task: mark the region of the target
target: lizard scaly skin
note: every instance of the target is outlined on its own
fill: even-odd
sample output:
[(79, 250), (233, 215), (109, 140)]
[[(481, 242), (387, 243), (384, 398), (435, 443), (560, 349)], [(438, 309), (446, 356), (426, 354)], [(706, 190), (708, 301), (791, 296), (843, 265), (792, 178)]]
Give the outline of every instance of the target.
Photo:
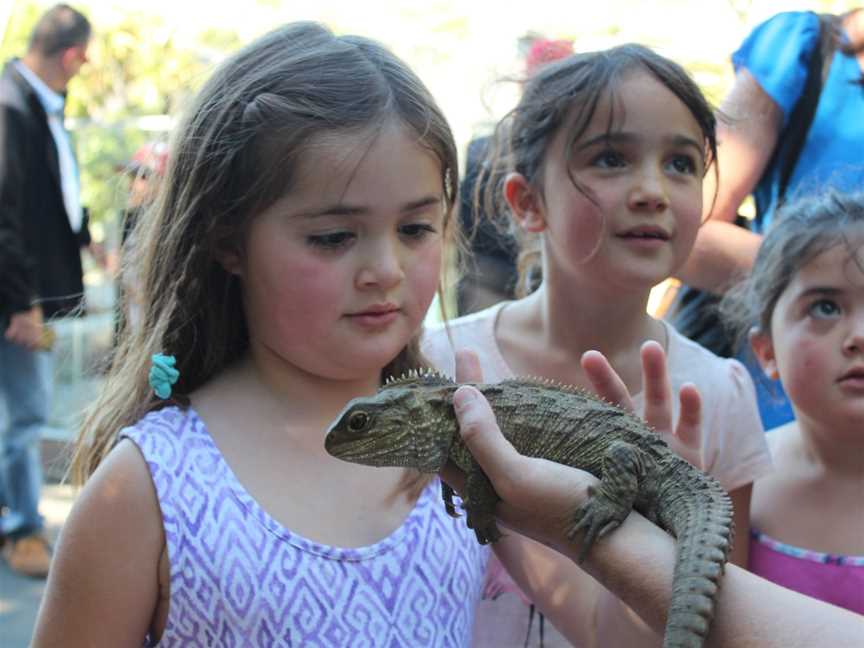
[[(712, 620), (716, 594), (731, 546), (733, 505), (719, 483), (679, 457), (640, 418), (585, 391), (533, 379), (513, 379), (494, 384), (475, 384), (492, 406), (503, 434), (521, 454), (551, 460), (590, 472), (601, 480), (587, 502), (576, 512), (567, 532), (571, 540), (581, 536), (579, 560), (583, 559), (596, 539), (617, 528), (634, 508), (674, 536), (677, 541), (677, 557), (663, 647), (702, 648)], [(494, 508), (499, 499), (487, 477), (461, 441), (451, 399), (458, 385), (434, 372), (417, 372), (385, 384), (376, 395), (352, 400), (329, 429), (325, 444), (328, 453), (350, 462), (374, 466), (399, 466), (437, 473), (449, 459), (466, 473), (464, 502), (468, 522), (482, 544), (501, 538), (494, 517)], [(447, 511), (455, 515), (450, 488), (442, 487)]]

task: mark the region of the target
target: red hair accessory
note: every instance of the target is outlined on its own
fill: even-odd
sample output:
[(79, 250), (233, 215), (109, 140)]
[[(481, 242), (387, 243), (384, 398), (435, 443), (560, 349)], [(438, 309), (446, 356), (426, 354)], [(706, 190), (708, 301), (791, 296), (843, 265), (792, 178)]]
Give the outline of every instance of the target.
[(573, 54), (573, 41), (564, 39), (554, 40), (541, 38), (534, 41), (531, 46), (527, 54), (525, 63), (526, 71), (529, 75), (534, 73), (541, 66), (569, 56)]

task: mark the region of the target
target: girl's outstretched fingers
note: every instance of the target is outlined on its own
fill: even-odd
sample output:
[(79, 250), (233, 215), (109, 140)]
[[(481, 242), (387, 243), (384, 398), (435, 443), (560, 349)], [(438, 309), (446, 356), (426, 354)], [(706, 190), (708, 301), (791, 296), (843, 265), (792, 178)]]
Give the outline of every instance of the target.
[(672, 389), (668, 374), (665, 352), (662, 346), (655, 341), (649, 340), (642, 344), (640, 351), (642, 366), (644, 401), (644, 418), (647, 423), (654, 428), (661, 431), (672, 430)]
[(581, 356), (581, 366), (597, 395), (630, 411), (634, 409), (633, 403), (629, 392), (625, 384), (614, 370), (605, 356), (597, 350), (588, 350)]
[[(686, 383), (681, 386), (679, 393), (680, 410), (678, 422), (673, 435), (685, 446), (698, 454), (701, 447), (702, 422), (701, 417), (701, 396), (696, 386), (692, 383)], [(690, 456), (686, 458), (702, 469), (701, 460), (697, 463)]]
[[(665, 352), (660, 344), (654, 341), (646, 341), (640, 349), (643, 371), (643, 387), (645, 402), (644, 420), (658, 433), (664, 435), (673, 450), (692, 464), (702, 469), (701, 444), (701, 398), (695, 385), (689, 383), (682, 386), (679, 395), (680, 410), (677, 423), (674, 422), (672, 389), (667, 366)], [(634, 411), (633, 401), (626, 386), (601, 352), (591, 350), (584, 353), (581, 360), (582, 367), (595, 392), (600, 396), (629, 410)]]

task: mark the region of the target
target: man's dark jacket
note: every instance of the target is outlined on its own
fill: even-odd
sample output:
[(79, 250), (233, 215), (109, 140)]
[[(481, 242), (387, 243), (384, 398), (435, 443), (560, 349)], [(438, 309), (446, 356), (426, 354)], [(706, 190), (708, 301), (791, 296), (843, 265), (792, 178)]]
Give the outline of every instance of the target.
[(64, 205), (57, 149), (48, 124), (47, 117), (37, 94), (11, 61), (6, 65), (0, 78), (0, 322), (6, 321), (14, 313), (28, 310), (34, 302), (40, 303), (46, 318), (68, 314), (79, 306), (83, 292), (80, 248), (90, 242), (86, 217), (78, 234), (72, 230)]

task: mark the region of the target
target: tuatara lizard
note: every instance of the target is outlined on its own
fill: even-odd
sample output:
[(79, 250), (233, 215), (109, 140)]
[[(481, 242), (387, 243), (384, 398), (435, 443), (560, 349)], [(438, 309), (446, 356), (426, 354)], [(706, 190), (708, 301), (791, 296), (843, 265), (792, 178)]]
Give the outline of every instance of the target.
[[(595, 539), (615, 529), (634, 508), (677, 538), (677, 556), (671, 601), (665, 631), (663, 647), (702, 647), (713, 617), (715, 597), (731, 545), (733, 505), (720, 484), (673, 453), (664, 441), (638, 417), (587, 392), (535, 379), (511, 379), (500, 383), (475, 385), (491, 403), (502, 432), (520, 453), (550, 460), (588, 471), (601, 480), (588, 502), (576, 511), (567, 533), (572, 540), (582, 535), (579, 557), (582, 561)], [(425, 472), (438, 472), (449, 459), (466, 473), (464, 503), (468, 523), (482, 544), (501, 538), (493, 515), (498, 497), (488, 479), (461, 441), (451, 399), (458, 385), (435, 372), (414, 372), (385, 384), (376, 395), (352, 400), (330, 427), (325, 444), (330, 455), (355, 463), (376, 466), (397, 466), (415, 468)], [(448, 512), (454, 516), (453, 491), (444, 485), (442, 491)]]

